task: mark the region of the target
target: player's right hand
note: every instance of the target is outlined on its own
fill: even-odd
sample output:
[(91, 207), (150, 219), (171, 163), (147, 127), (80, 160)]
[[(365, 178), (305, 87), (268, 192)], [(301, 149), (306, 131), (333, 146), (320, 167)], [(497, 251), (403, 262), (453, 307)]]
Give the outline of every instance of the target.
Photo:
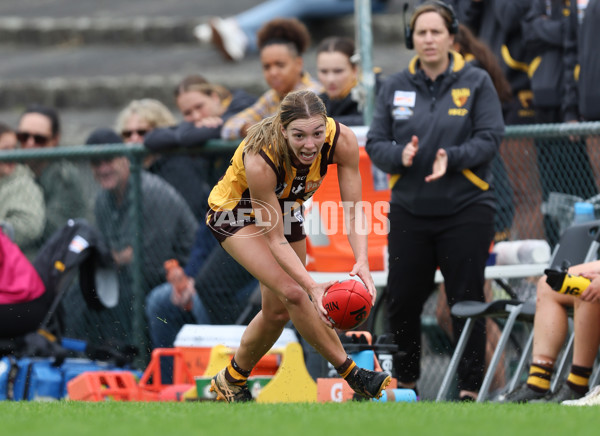
[(321, 319), (328, 327), (333, 328), (333, 324), (332, 323), (327, 316), (327, 312), (323, 304), (323, 297), (326, 290), (338, 281), (331, 281), (326, 283), (320, 283), (316, 286), (308, 290), (308, 294), (310, 299), (318, 314)]

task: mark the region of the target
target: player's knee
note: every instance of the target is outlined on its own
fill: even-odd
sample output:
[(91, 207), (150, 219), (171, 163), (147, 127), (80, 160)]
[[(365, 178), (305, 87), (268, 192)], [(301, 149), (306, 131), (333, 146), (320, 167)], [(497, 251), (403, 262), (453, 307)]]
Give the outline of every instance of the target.
[(262, 313), (264, 319), (271, 324), (279, 324), (283, 327), (290, 319), (288, 311), (284, 308), (270, 309), (265, 309), (263, 306)]
[(298, 306), (304, 302), (307, 298), (307, 293), (298, 285), (292, 286), (286, 289), (281, 297), (281, 300), (286, 307)]

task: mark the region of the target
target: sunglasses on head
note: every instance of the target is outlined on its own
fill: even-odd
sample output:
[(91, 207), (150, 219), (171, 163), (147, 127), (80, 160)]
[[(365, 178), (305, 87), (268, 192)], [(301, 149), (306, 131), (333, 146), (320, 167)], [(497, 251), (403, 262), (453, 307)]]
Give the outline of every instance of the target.
[(51, 138), (43, 135), (38, 134), (34, 134), (27, 132), (17, 132), (16, 134), (17, 138), (22, 144), (26, 143), (29, 139), (29, 138), (33, 138), (34, 143), (37, 145), (42, 146), (46, 145)]
[(136, 129), (132, 130), (123, 130), (121, 133), (124, 138), (130, 138), (135, 132), (138, 136), (142, 137), (145, 136), (148, 132), (148, 130), (146, 129)]

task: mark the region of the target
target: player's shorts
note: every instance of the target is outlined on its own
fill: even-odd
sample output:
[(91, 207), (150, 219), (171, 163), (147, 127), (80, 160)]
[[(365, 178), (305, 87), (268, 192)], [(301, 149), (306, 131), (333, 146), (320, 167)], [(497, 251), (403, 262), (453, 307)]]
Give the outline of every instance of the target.
[[(254, 224), (257, 230), (256, 236), (264, 234), (264, 229), (256, 225), (256, 221), (254, 217), (250, 216), (246, 216), (243, 220), (232, 222), (228, 218), (228, 216), (224, 216), (227, 212), (209, 210), (206, 217), (206, 222), (213, 235), (221, 245), (229, 236), (232, 236), (241, 229)], [(289, 217), (289, 222), (284, 223), (284, 234), (287, 241), (291, 243), (300, 241), (306, 238), (303, 225), (303, 218), (301, 214), (296, 214)], [(246, 237), (251, 237), (251, 235), (246, 235)]]

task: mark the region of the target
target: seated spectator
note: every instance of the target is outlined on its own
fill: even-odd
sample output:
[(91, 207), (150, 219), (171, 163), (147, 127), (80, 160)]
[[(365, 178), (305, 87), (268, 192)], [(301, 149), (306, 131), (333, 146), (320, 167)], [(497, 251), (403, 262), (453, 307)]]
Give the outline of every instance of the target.
[(270, 88), (253, 105), (232, 117), (224, 125), (221, 132), (222, 139), (237, 139), (245, 137), (250, 127), (265, 118), (275, 114), (283, 98), (291, 91), (303, 89), (309, 89), (318, 94), (322, 91), (322, 87), (318, 82), (314, 81), (308, 72), (304, 71), (304, 65), (302, 56), (310, 45), (310, 35), (305, 25), (295, 19), (286, 19), (282, 18), (269, 21), (258, 31), (257, 37), (264, 77)]
[(231, 91), (219, 85), (206, 83), (188, 83), (177, 86), (176, 95), (177, 105), (183, 115), (184, 121), (176, 126), (155, 129), (148, 133), (144, 140), (144, 145), (150, 150), (159, 151), (174, 147), (196, 147), (211, 139), (219, 139), (222, 124), (232, 116), (247, 108), (256, 102), (256, 98), (242, 90)]
[(201, 222), (189, 260), (184, 270), (186, 275), (188, 287), (183, 291), (183, 297), (179, 297), (170, 282), (164, 283), (153, 289), (146, 299), (146, 314), (153, 348), (172, 347), (176, 336), (183, 325), (188, 324), (235, 324), (238, 318), (248, 304), (248, 299), (259, 283), (229, 255), (216, 241), (205, 224)]
[(53, 300), (53, 293), (47, 290), (34, 267), (17, 246), (0, 230), (0, 339), (14, 340), (28, 333), (36, 331), (41, 324), (48, 311)]
[(362, 112), (359, 106), (359, 95), (354, 91), (358, 83), (358, 67), (356, 61), (354, 41), (350, 38), (334, 36), (323, 40), (317, 49), (317, 77), (325, 89), (320, 95), (326, 107), (328, 115), (343, 124), (350, 126), (359, 126), (365, 124)]
[[(116, 131), (120, 133), (123, 143), (143, 143), (145, 136), (152, 130), (158, 127), (164, 127), (176, 125), (176, 121), (174, 116), (168, 108), (161, 102), (155, 99), (145, 98), (146, 99), (133, 100), (124, 108), (118, 114), (115, 127)], [(144, 168), (149, 169), (154, 163), (158, 159), (158, 155), (148, 155), (144, 161)]]
[[(134, 259), (133, 240), (139, 231), (142, 245), (140, 255), (142, 259), (142, 287), (145, 294), (165, 280), (163, 262), (169, 259), (177, 259), (182, 265), (187, 262), (198, 226), (197, 221), (186, 202), (173, 187), (157, 176), (143, 170), (141, 174), (142, 216), (142, 229), (138, 228), (131, 218), (132, 194), (130, 163), (126, 156), (95, 158), (91, 163), (93, 175), (101, 188), (96, 198), (94, 211), (97, 225), (111, 251), (118, 270), (120, 290), (120, 300), (117, 307), (103, 312), (112, 312), (104, 317), (115, 316), (118, 322), (114, 321), (107, 325), (109, 337), (127, 340), (131, 334), (131, 310), (135, 296), (132, 279), (132, 263)], [(86, 145), (118, 143), (121, 139), (113, 130), (101, 128), (96, 130), (87, 138)]]
[[(61, 159), (59, 160), (31, 160), (27, 162), (43, 192), (44, 198), (46, 219), (42, 237), (36, 245), (38, 249), (52, 234), (65, 225), (70, 218), (87, 218), (89, 214), (89, 206), (83, 188), (82, 177), (76, 166), (69, 161)], [(34, 148), (49, 148), (59, 146), (61, 129), (59, 116), (54, 108), (35, 104), (26, 108), (19, 120), (17, 132), (17, 137), (23, 149)]]
[[(600, 314), (600, 260), (571, 267), (569, 273), (575, 275), (582, 275), (592, 280), (586, 290), (578, 297), (559, 293), (551, 289), (547, 282), (545, 276), (540, 279), (537, 286), (537, 297), (534, 327), (533, 356), (526, 384), (506, 395), (501, 401), (522, 403), (533, 402), (559, 402), (581, 398), (588, 392), (588, 384), (600, 342), (600, 330), (599, 326)], [(568, 333), (568, 315), (567, 310), (570, 306), (574, 308), (574, 328), (575, 336), (571, 371), (565, 383), (555, 392), (549, 391), (555, 363)]]
[[(36, 252), (28, 253), (28, 250), (32, 249), (42, 235), (45, 222), (45, 208), (42, 190), (36, 183), (32, 172), (27, 166), (14, 162), (0, 162), (0, 221), (11, 227), (13, 240), (31, 260)], [(0, 123), (0, 150), (15, 150), (18, 146), (15, 132), (7, 125)]]
[[(211, 139), (220, 139), (222, 124), (234, 115), (255, 103), (256, 98), (242, 90), (231, 91), (219, 85), (207, 83), (201, 76), (187, 76), (176, 88), (175, 93), (176, 103), (183, 116), (184, 121), (176, 126), (157, 128), (149, 132), (144, 139), (144, 145), (155, 153), (177, 147), (199, 147)], [(213, 169), (207, 159), (197, 155), (179, 155), (178, 157), (170, 156), (170, 159), (193, 161), (198, 173), (206, 183), (203, 187), (201, 194), (205, 200), (214, 181), (211, 175)], [(187, 190), (194, 190), (190, 194), (198, 195), (199, 185), (187, 183)], [(198, 217), (202, 218), (207, 206), (204, 200), (202, 211), (193, 210)]]
[[(198, 220), (202, 219), (207, 207), (206, 201), (210, 187), (205, 179), (207, 171), (206, 163), (198, 159), (191, 159), (187, 156), (174, 154), (168, 155), (162, 155), (158, 153), (149, 155), (144, 161), (144, 169), (160, 177), (174, 187), (185, 200)], [(121, 133), (123, 143), (144, 143), (146, 136), (155, 129), (173, 127), (177, 124), (175, 118), (169, 109), (160, 101), (146, 98), (132, 101), (119, 113), (116, 123), (116, 130)]]

